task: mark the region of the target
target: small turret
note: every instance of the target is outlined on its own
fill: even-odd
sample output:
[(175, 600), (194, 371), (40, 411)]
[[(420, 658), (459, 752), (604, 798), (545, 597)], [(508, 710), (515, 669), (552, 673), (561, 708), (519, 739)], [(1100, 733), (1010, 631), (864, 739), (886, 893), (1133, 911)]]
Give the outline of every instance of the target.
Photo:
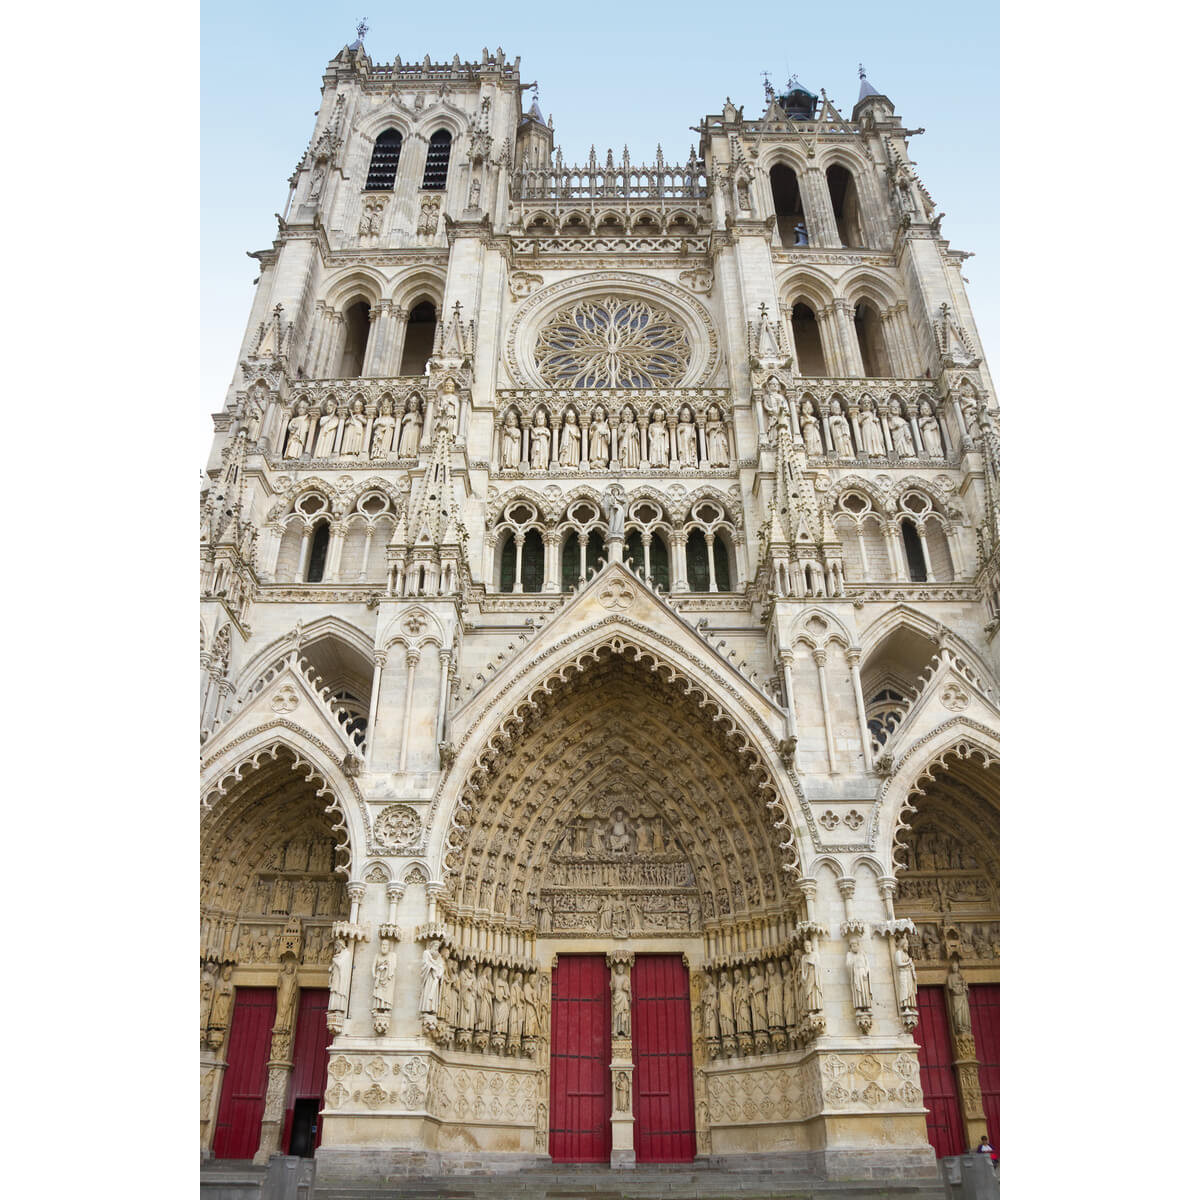
[(852, 112), (852, 120), (867, 126), (894, 123), (894, 105), (888, 97), (877, 90), (867, 78), (862, 64), (860, 62), (858, 71), (860, 82), (859, 96)]

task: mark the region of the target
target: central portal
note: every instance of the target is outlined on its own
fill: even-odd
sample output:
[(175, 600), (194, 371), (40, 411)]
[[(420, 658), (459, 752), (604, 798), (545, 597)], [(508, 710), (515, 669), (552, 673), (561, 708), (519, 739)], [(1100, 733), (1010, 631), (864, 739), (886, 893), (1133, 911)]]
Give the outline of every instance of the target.
[(629, 1054), (630, 1041), (623, 1041), (624, 1051), (613, 1043), (611, 976), (604, 955), (560, 955), (552, 976), (550, 1109), (549, 1151), (555, 1162), (609, 1162), (613, 1147), (613, 1122), (628, 1124), (632, 1107), (634, 1158), (639, 1162), (692, 1162), (696, 1146), (692, 1073), (692, 1041), (688, 973), (681, 954), (637, 954), (628, 982), (632, 1003), (632, 1090), (629, 1086), (628, 1058), (621, 1070), (620, 1054)]

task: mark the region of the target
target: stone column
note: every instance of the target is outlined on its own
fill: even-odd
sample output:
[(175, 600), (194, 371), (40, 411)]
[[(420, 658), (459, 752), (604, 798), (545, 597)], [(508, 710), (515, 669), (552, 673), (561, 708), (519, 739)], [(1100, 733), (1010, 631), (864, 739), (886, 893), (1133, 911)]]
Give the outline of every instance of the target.
[(634, 1070), (632, 1059), (631, 1014), (631, 974), (634, 955), (632, 951), (607, 953), (606, 960), (610, 968), (613, 1003), (611, 1047), (612, 1055), (610, 1066), (612, 1103), (610, 1168), (632, 1168), (635, 1164), (632, 1103)]
[(547, 530), (544, 538), (545, 554), (545, 567), (542, 587), (542, 591), (557, 593), (561, 590), (561, 546), (563, 531), (558, 528)]
[(797, 733), (795, 719), (795, 706), (793, 689), (792, 670), (794, 659), (793, 652), (789, 649), (785, 649), (780, 652), (786, 702), (786, 711), (788, 735), (794, 746)]
[[(982, 1098), (978, 1075), (977, 1051), (970, 1022), (955, 1021), (956, 1008), (948, 977), (946, 991), (947, 1008), (954, 1049), (953, 1063), (965, 1134), (969, 1147), (973, 1147), (988, 1130), (982, 1104)], [(961, 985), (961, 1008), (967, 1009), (968, 986), (957, 970), (952, 969), (951, 975), (958, 975)], [(956, 955), (951, 961), (953, 969), (957, 967)]]
[(272, 1030), (268, 1065), (268, 1082), (259, 1145), (252, 1160), (255, 1165), (264, 1165), (272, 1154), (279, 1152), (285, 1105), (292, 1064), (292, 1047), (295, 1019), (298, 1008), (298, 964), (293, 954), (285, 952), (281, 974), (277, 987), (277, 1008), (275, 1024)]
[(405, 696), (401, 724), (401, 740), (398, 769), (402, 773), (407, 770), (407, 760), (410, 732), (412, 701), (415, 684), (416, 669), (421, 657), (420, 648), (409, 648), (406, 653), (407, 676)]
[(831, 716), (829, 708), (825, 668), (827, 654), (825, 650), (813, 648), (812, 654), (817, 671), (830, 774), (838, 773)]
[(864, 770), (869, 772), (872, 766), (871, 741), (862, 689), (860, 667), (861, 651), (857, 649), (847, 649), (846, 656), (850, 667), (852, 684), (854, 692), (859, 728), (863, 751)]
[(440, 678), (439, 689), (439, 706), (437, 720), (435, 727), (435, 737), (439, 748), (446, 739), (445, 729), (447, 720), (449, 681), (449, 670), (452, 653), (451, 649), (439, 649)]
[(388, 658), (386, 650), (377, 650), (374, 654), (374, 668), (364, 751), (366, 759), (369, 765), (373, 749), (375, 724), (377, 715), (382, 672)]

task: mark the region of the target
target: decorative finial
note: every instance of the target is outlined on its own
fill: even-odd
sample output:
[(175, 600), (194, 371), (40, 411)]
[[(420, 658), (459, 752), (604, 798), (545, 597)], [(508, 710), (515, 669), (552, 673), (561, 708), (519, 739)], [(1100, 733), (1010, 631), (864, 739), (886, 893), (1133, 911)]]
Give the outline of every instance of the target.
[(361, 18), (356, 26), (356, 34), (357, 38), (360, 42), (365, 38), (365, 34), (369, 31), (369, 27), (367, 23), (367, 18)]
[(773, 99), (775, 94), (773, 86), (770, 80), (769, 72), (763, 70), (762, 75), (764, 83), (764, 89), (768, 102)]
[(858, 77), (862, 80), (866, 80), (865, 71), (862, 63), (860, 61), (858, 68)]

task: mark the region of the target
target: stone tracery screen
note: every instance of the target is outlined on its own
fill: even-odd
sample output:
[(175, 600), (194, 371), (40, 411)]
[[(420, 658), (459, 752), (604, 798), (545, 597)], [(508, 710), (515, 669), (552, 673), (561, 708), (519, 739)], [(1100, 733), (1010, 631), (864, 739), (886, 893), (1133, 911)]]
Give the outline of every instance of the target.
[(691, 350), (684, 326), (670, 314), (643, 300), (609, 297), (597, 300), (579, 300), (557, 311), (540, 330), (533, 353), (539, 371), (547, 385), (576, 388), (623, 388), (646, 389), (678, 386), (687, 371)]

